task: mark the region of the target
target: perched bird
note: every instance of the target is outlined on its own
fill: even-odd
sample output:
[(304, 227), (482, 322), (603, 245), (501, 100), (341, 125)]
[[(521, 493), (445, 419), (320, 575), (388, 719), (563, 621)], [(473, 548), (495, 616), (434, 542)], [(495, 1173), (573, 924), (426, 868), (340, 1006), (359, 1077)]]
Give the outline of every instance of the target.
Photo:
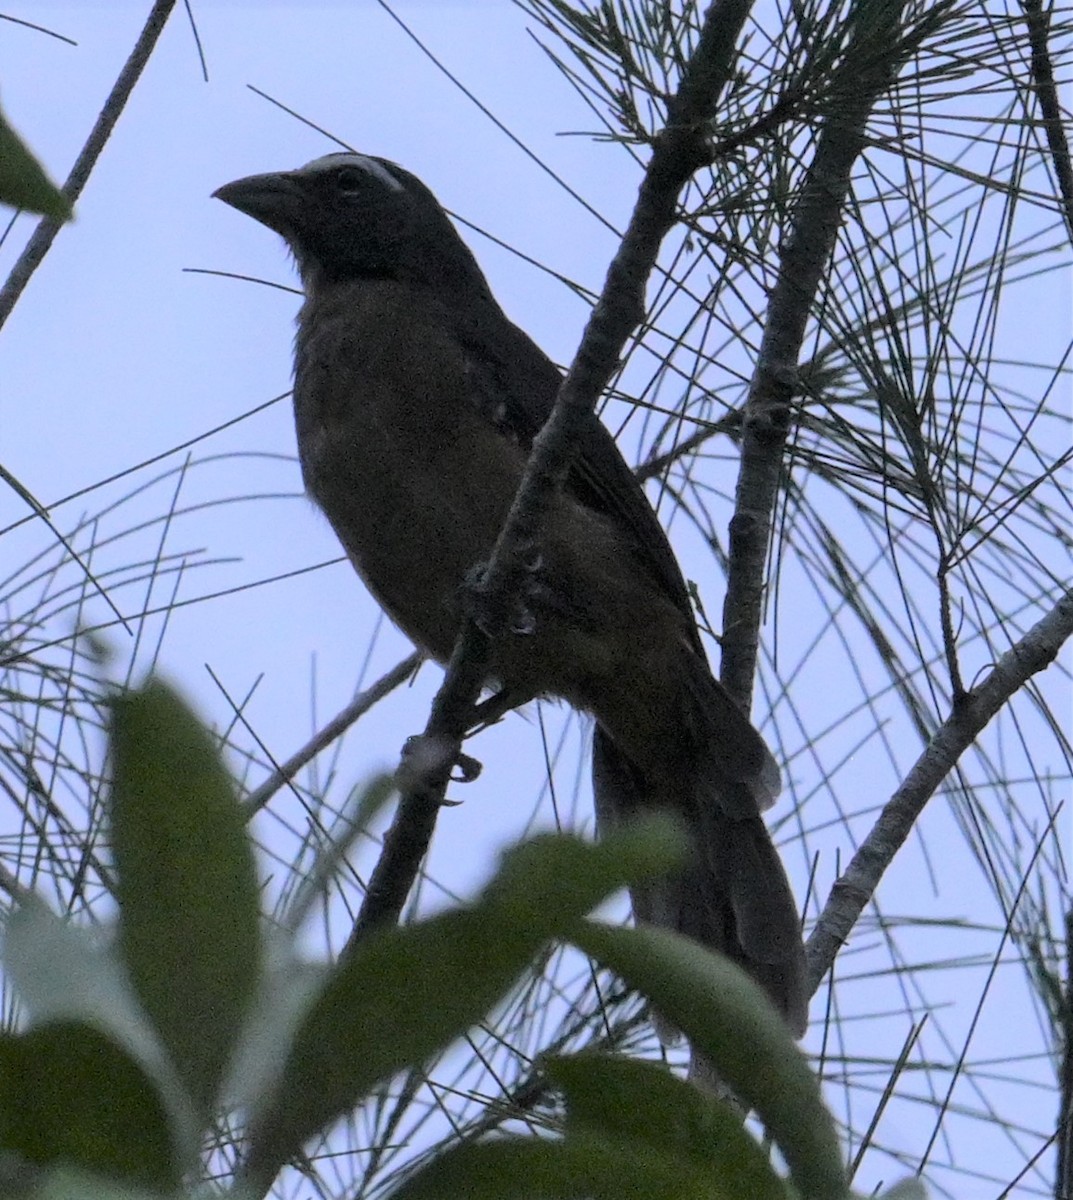
[[(282, 235), (294, 255), (306, 292), (297, 323), (294, 398), (298, 448), (304, 482), (371, 592), (403, 631), (441, 664), (450, 657), (464, 611), (463, 584), (489, 555), (518, 486), (533, 440), (552, 408), (562, 378), (557, 367), (499, 308), (477, 263), (428, 187), (393, 162), (354, 153), (334, 153), (295, 170), (243, 178), (217, 189), (215, 196)], [(673, 878), (633, 891), (635, 918), (676, 929), (735, 960), (761, 984), (797, 1036), (806, 1027), (807, 997), (798, 914), (786, 876), (760, 814), (780, 791), (779, 770), (760, 736), (708, 668), (683, 578), (659, 521), (609, 433), (594, 415), (583, 435), (567, 482), (546, 522), (525, 601), (528, 620), (493, 640), (492, 683), (521, 704), (541, 695), (559, 697), (594, 717), (593, 774), (598, 824), (603, 828), (655, 807), (679, 814), (691, 836), (690, 860)]]

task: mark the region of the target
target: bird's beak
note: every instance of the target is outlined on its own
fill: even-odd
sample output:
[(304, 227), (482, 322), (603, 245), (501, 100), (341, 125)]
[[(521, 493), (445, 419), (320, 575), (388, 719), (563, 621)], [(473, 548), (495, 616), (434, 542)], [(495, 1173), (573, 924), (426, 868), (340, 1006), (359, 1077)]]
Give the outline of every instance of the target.
[(226, 184), (214, 191), (212, 195), (286, 237), (295, 232), (304, 201), (303, 189), (294, 171), (256, 175), (242, 178)]

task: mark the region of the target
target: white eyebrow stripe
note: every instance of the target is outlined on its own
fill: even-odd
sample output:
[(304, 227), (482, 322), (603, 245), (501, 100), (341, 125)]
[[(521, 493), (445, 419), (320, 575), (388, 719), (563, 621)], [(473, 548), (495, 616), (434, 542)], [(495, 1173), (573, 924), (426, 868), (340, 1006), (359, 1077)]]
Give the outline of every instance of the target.
[(389, 171), (373, 158), (355, 153), (333, 153), (311, 161), (302, 168), (302, 172), (315, 173), (337, 167), (344, 164), (354, 166), (366, 171), (391, 190), (401, 192), (405, 190), (403, 186)]

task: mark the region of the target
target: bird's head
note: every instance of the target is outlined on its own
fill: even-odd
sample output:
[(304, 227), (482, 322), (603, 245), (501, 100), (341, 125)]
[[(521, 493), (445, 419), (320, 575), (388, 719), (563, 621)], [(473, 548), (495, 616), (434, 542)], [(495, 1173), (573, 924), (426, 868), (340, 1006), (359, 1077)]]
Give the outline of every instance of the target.
[(348, 152), (324, 155), (297, 170), (249, 176), (221, 186), (212, 195), (281, 234), (293, 252), (308, 292), (324, 283), (364, 279), (389, 279), (435, 289), (447, 295), (478, 292), (488, 297), (488, 289), (479, 267), (431, 191), (417, 178), (389, 160)]

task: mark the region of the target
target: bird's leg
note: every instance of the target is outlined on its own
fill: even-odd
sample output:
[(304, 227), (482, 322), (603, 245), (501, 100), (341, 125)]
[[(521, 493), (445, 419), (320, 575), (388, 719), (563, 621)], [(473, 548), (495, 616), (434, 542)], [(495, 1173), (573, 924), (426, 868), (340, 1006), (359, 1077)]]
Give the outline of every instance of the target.
[(529, 696), (505, 688), (497, 691), (480, 702), (473, 709), (473, 720), (466, 737), (479, 732), (497, 723), (508, 713), (529, 702)]
[[(466, 737), (472, 736), (502, 719), (508, 713), (528, 702), (529, 697), (508, 689), (501, 689), (474, 706)], [(399, 773), (404, 777), (444, 768), (442, 763), (429, 761), (430, 748), (424, 735), (415, 735), (407, 740), (402, 749)], [(459, 751), (454, 758), (450, 777), (453, 782), (468, 783), (477, 779), (483, 770), (483, 764), (474, 757)], [(444, 799), (443, 805), (452, 806), (461, 802)]]

